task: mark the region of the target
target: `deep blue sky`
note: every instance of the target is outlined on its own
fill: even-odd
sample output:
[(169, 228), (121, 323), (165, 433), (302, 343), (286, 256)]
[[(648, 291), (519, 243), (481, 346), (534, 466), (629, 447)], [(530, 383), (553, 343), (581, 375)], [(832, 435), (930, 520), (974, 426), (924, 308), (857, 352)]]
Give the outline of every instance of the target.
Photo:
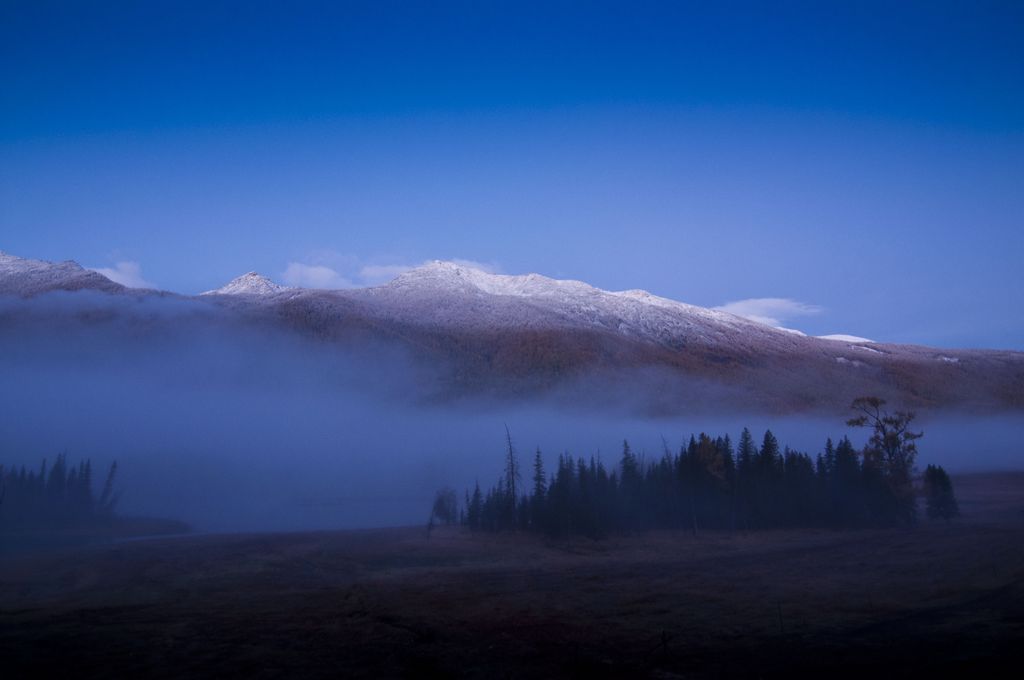
[(819, 307), (820, 312), (779, 320), (812, 333), (846, 332), (882, 340), (946, 345), (1024, 348), (1024, 5), (1016, 2), (840, 3), (404, 3), (48, 3), (34, 0), (0, 4), (0, 249), (27, 257), (76, 260), (93, 267), (121, 267), (162, 288), (197, 293), (253, 268), (282, 281), (286, 273), (334, 271), (333, 284), (375, 282), (398, 267), (436, 258), (479, 260), (510, 274), (534, 271), (614, 289), (639, 288), (707, 307), (750, 298), (784, 298)]

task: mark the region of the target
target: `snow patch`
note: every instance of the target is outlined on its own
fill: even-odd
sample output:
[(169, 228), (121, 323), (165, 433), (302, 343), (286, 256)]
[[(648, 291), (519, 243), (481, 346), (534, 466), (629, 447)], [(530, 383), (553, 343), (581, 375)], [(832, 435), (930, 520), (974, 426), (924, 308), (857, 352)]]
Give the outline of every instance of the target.
[(262, 296), (273, 295), (288, 290), (288, 288), (275, 283), (268, 278), (255, 272), (250, 272), (234, 279), (220, 288), (201, 293), (201, 295), (247, 295)]

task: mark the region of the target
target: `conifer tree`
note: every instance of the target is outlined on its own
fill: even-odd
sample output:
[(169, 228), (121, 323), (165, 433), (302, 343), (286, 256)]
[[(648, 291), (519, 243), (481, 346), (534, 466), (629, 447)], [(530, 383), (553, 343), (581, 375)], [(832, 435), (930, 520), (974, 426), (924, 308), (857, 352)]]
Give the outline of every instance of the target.
[(533, 478), (534, 485), (533, 492), (533, 497), (542, 499), (546, 494), (546, 478), (544, 470), (542, 452), (538, 446), (535, 453), (535, 457), (533, 467), (534, 471)]
[(959, 508), (954, 494), (952, 483), (946, 471), (940, 466), (929, 464), (925, 470), (923, 481), (926, 503), (926, 511), (929, 518), (934, 519), (942, 519), (948, 521), (960, 515)]
[(467, 521), (471, 530), (478, 530), (482, 528), (481, 522), (482, 518), (483, 502), (483, 498), (479, 484), (479, 482), (476, 482), (473, 494), (467, 506)]
[(766, 430), (756, 462), (757, 474), (757, 492), (755, 496), (755, 515), (760, 526), (772, 526), (778, 523), (778, 500), (781, 489), (780, 479), (782, 467), (778, 441), (770, 430)]
[(753, 500), (753, 494), (755, 475), (755, 459), (757, 452), (752, 436), (748, 428), (743, 428), (737, 449), (737, 484), (738, 508), (745, 526), (749, 528), (750, 516)]
[(627, 529), (639, 529), (639, 517), (638, 508), (641, 480), (639, 464), (627, 440), (624, 439), (622, 456), (620, 460), (620, 516)]
[(446, 525), (451, 525), (455, 523), (458, 515), (458, 506), (456, 493), (452, 488), (444, 487), (436, 492), (431, 514), (431, 524), (435, 518)]

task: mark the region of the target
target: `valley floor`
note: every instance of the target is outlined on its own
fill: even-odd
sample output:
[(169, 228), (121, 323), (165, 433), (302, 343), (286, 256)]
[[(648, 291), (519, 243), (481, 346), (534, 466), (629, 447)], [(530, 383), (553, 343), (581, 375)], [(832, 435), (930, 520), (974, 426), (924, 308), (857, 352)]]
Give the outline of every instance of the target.
[(1024, 472), (955, 477), (963, 518), (950, 525), (926, 522), (914, 529), (875, 531), (789, 531), (689, 534), (656, 533), (597, 542), (581, 539), (553, 542), (527, 536), (474, 535), (455, 529), (399, 529), (353, 532), (199, 536), (141, 541), (0, 559), (0, 673), (5, 678), (60, 675), (77, 677), (402, 677), (460, 676), (498, 678), (569, 676), (651, 677), (900, 674), (974, 674), (1021, 666), (1024, 650)]

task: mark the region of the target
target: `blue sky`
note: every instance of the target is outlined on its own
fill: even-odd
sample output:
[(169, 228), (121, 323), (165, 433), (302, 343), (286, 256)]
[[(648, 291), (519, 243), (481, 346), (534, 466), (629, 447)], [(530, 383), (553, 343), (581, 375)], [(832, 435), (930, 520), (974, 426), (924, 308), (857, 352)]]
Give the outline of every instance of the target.
[(745, 309), (812, 333), (850, 333), (886, 341), (1024, 349), (1024, 274), (1024, 7), (1018, 3), (390, 3), (48, 3), (37, 1), (0, 6), (0, 249), (29, 258), (69, 259), (182, 292), (203, 291), (246, 271), (334, 285), (371, 284), (404, 267), (435, 258), (472, 260), (504, 272), (577, 278), (608, 289), (640, 288), (706, 307), (764, 297), (792, 302), (749, 303)]

